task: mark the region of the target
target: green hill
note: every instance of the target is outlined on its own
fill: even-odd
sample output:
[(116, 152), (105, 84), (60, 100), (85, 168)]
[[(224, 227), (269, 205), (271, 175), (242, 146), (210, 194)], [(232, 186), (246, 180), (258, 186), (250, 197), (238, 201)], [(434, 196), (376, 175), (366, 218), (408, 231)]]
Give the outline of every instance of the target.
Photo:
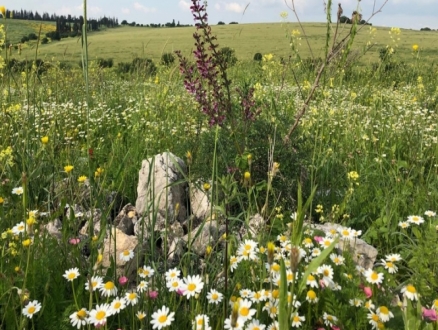
[[(158, 61), (163, 53), (179, 50), (188, 55), (194, 46), (193, 33), (195, 27), (165, 28), (154, 28), (125, 26), (98, 32), (90, 33), (88, 38), (90, 59), (103, 58), (112, 58), (114, 62), (129, 61), (136, 57), (146, 57)], [(218, 36), (219, 47), (230, 47), (234, 49), (239, 60), (251, 60), (256, 52), (264, 54), (271, 53), (277, 56), (287, 57), (291, 53), (288, 36), (294, 29), (302, 32), (297, 37), (297, 46), (302, 58), (310, 57), (310, 52), (304, 35), (297, 23), (267, 23), (259, 24), (220, 25), (212, 27), (213, 33)], [(362, 59), (362, 63), (377, 62), (380, 49), (388, 45), (394, 48), (398, 59), (409, 61), (414, 58), (412, 47), (413, 43), (419, 45), (420, 54), (423, 61), (432, 62), (438, 50), (438, 33), (434, 31), (416, 31), (402, 29), (400, 35), (389, 34), (390, 28), (362, 26), (355, 41), (354, 47), (362, 49), (368, 42), (375, 44)], [(39, 57), (43, 59), (53, 59), (69, 62), (75, 64), (79, 62), (81, 51), (81, 43), (79, 38), (66, 38), (48, 44), (39, 46)], [(304, 26), (306, 35), (316, 57), (323, 57), (326, 32), (326, 25), (322, 23), (306, 23)], [(21, 59), (33, 59), (35, 55), (35, 43), (29, 43), (23, 49)], [(340, 28), (341, 35), (345, 35), (352, 25), (345, 25)], [(24, 27), (15, 26), (15, 21), (10, 27), (24, 32)], [(331, 33), (333, 36), (334, 30), (333, 24)]]
[(31, 33), (38, 35), (41, 26), (41, 34), (43, 38), (47, 32), (56, 31), (56, 26), (55, 22), (43, 21), (29, 20), (9, 19), (5, 20), (1, 19), (0, 24), (4, 25), (4, 29), (6, 33), (7, 39), (11, 43), (15, 44), (19, 43), (23, 36), (27, 36)]

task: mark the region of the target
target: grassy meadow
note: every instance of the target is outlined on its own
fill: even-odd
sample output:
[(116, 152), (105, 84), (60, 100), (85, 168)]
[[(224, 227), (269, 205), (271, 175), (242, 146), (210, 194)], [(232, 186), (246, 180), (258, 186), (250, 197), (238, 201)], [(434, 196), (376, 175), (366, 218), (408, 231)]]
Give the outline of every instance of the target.
[[(144, 57), (159, 61), (163, 53), (179, 50), (188, 55), (193, 48), (193, 27), (165, 28), (154, 28), (126, 26), (90, 34), (88, 38), (90, 59), (103, 58), (112, 58), (116, 63), (130, 61), (136, 57)], [(243, 61), (252, 60), (255, 53), (259, 52), (263, 54), (272, 53), (279, 57), (287, 58), (290, 54), (290, 47), (287, 41), (292, 30), (302, 30), (297, 23), (282, 23), (246, 24), (212, 26), (212, 30), (218, 37), (221, 47), (228, 47), (235, 49), (237, 58)], [(413, 44), (418, 44), (421, 48), (423, 61), (432, 62), (438, 50), (438, 33), (434, 31), (416, 31), (403, 29), (403, 37), (397, 44), (397, 51), (401, 60), (410, 61)], [(81, 41), (77, 38), (65, 38), (61, 41), (39, 46), (39, 57), (43, 59), (55, 59), (77, 65), (81, 52)], [(361, 59), (360, 64), (367, 64), (378, 61), (380, 48), (385, 47), (389, 42), (389, 28), (376, 27), (371, 33), (370, 26), (362, 26), (353, 49), (360, 50), (370, 41), (375, 45)], [(324, 42), (326, 34), (326, 24), (320, 23), (304, 23), (304, 28), (315, 57), (324, 57)], [(12, 57), (19, 59), (34, 59), (36, 42), (31, 42), (24, 46), (21, 56), (16, 55)], [(304, 58), (312, 56), (302, 34), (301, 41), (298, 47), (300, 55)], [(340, 29), (341, 35), (345, 35), (352, 25), (345, 25)], [(332, 24), (332, 35), (336, 25)], [(17, 24), (10, 24), (12, 29)]]
[[(312, 60), (302, 31), (293, 23), (211, 26), (220, 46), (236, 50), (227, 57), (212, 55), (211, 59), (190, 53), (195, 48), (194, 27), (164, 29), (124, 27), (88, 34), (89, 63), (82, 68), (77, 64), (86, 53), (77, 37), (38, 46), (38, 57), (44, 63), (35, 61), (35, 42), (24, 45), (21, 55), (3, 48), (0, 57), (0, 329), (192, 329), (196, 330), (371, 329), (438, 330), (438, 100), (437, 33), (383, 28), (363, 26), (353, 41), (327, 63)], [(200, 222), (200, 231), (214, 219), (225, 232), (210, 239), (200, 256), (185, 246), (176, 264), (169, 264), (166, 253), (171, 242), (174, 214), (165, 214), (167, 227), (141, 239), (137, 247), (111, 256), (111, 267), (102, 268), (103, 244), (118, 212), (110, 195), (135, 206), (139, 171), (143, 160), (168, 150), (185, 161), (188, 168), (181, 183), (198, 187), (214, 206), (208, 219), (194, 219), (187, 204), (185, 227)], [(342, 248), (360, 238), (378, 250), (376, 262), (366, 269), (356, 264), (357, 256)], [(324, 23), (303, 24), (315, 57), (324, 58), (327, 31)], [(95, 211), (101, 214), (100, 232), (81, 235), (79, 230)], [(136, 265), (136, 279), (116, 273), (116, 265), (129, 261)], [(256, 213), (263, 218), (261, 231), (240, 236)], [(152, 59), (154, 66), (130, 66), (123, 73), (117, 63), (130, 63), (135, 57)], [(8, 35), (25, 31), (18, 21), (3, 20)], [(312, 227), (312, 223), (338, 223), (339, 229), (325, 233)], [(162, 54), (180, 50), (187, 60), (175, 58), (166, 65), (161, 61)], [(115, 67), (103, 68), (95, 58), (114, 59)], [(48, 225), (59, 225), (59, 238), (48, 234)], [(11, 58), (30, 61), (28, 66), (9, 65)], [(257, 51), (263, 55), (259, 62), (252, 59)], [(352, 26), (339, 27), (341, 36)], [(209, 55), (207, 40), (203, 50)], [(330, 42), (335, 29), (330, 27)]]

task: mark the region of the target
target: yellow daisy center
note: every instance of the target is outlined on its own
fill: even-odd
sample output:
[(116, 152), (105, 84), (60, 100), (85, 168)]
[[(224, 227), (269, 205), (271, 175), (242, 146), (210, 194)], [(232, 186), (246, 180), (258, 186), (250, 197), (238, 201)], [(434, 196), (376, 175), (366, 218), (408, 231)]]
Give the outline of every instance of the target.
[(293, 321), (296, 322), (300, 322), (300, 320), (299, 315), (298, 317), (297, 315), (293, 317)]
[(113, 282), (109, 281), (110, 282), (106, 282), (104, 286), (104, 287), (106, 290), (110, 290), (114, 289), (115, 286)]
[(81, 310), (77, 312), (76, 316), (80, 319), (82, 320), (85, 319), (86, 315), (86, 311), (85, 310)]
[(68, 275), (68, 279), (73, 280), (71, 279), (75, 279), (76, 275), (75, 273), (69, 273)]
[(242, 307), (240, 310), (240, 314), (245, 317), (248, 316), (249, 312), (249, 308), (245, 307)]
[(389, 311), (387, 307), (385, 306), (381, 306), (380, 309), (380, 313), (383, 314), (388, 315), (389, 313)]
[(415, 292), (416, 294), (416, 290), (414, 286), (412, 285), (407, 285), (406, 290), (407, 291), (414, 294)]
[(96, 314), (96, 319), (100, 321), (101, 320), (105, 318), (106, 316), (106, 312), (104, 311), (98, 311)]
[(121, 303), (120, 302), (116, 302), (114, 305), (114, 306), (115, 309), (119, 309), (121, 305)]
[(376, 281), (378, 278), (378, 274), (376, 272), (372, 272), (371, 276), (369, 277), (373, 280)]
[(190, 291), (194, 291), (196, 289), (196, 285), (194, 283), (190, 283), (187, 287), (188, 290)]
[(310, 300), (314, 300), (316, 297), (316, 293), (312, 290), (311, 290), (307, 292), (307, 296)]
[(28, 312), (29, 314), (33, 314), (35, 312), (36, 308), (33, 306), (32, 306), (28, 308)]
[(161, 323), (165, 323), (167, 319), (167, 316), (165, 315), (161, 315), (158, 319), (159, 322)]

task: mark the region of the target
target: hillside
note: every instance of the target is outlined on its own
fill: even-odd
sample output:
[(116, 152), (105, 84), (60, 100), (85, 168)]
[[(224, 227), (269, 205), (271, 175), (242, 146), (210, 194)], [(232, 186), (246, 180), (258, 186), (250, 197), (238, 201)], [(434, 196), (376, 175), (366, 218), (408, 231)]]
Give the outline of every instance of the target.
[(4, 25), (8, 41), (14, 44), (18, 44), (23, 36), (27, 36), (31, 33), (38, 35), (41, 26), (41, 35), (44, 36), (47, 32), (56, 31), (56, 26), (55, 22), (43, 21), (29, 20), (9, 19), (6, 20), (1, 20), (0, 24)]
[[(146, 57), (158, 61), (162, 53), (180, 50), (187, 55), (192, 48), (194, 43), (192, 36), (194, 27), (168, 28), (151, 28), (126, 26), (90, 34), (88, 38), (90, 59), (101, 58), (112, 58), (114, 62), (129, 61), (136, 57)], [(213, 33), (217, 35), (220, 47), (228, 46), (235, 49), (238, 59), (243, 60), (252, 59), (255, 53), (259, 52), (263, 54), (272, 53), (279, 56), (287, 57), (290, 53), (289, 38), (285, 35), (290, 34), (292, 30), (301, 30), (297, 23), (268, 23), (264, 24), (247, 24), (212, 26)], [(376, 62), (378, 58), (380, 49), (389, 45), (395, 49), (397, 58), (406, 61), (413, 60), (412, 45), (417, 43), (423, 61), (432, 62), (438, 50), (438, 33), (434, 31), (425, 31), (401, 30), (401, 34), (391, 39), (390, 28), (363, 26), (358, 34), (354, 47), (362, 49), (368, 42), (376, 43), (363, 59), (362, 63)], [(80, 58), (81, 44), (78, 38), (67, 38), (57, 42), (53, 42), (39, 47), (40, 58), (50, 58), (77, 64)], [(315, 56), (323, 56), (326, 25), (322, 23), (305, 23), (304, 27)], [(310, 57), (310, 52), (302, 32), (297, 46), (302, 58)], [(30, 43), (23, 47), (22, 59), (34, 57), (35, 44)], [(347, 33), (351, 25), (345, 25), (340, 29), (341, 35)]]

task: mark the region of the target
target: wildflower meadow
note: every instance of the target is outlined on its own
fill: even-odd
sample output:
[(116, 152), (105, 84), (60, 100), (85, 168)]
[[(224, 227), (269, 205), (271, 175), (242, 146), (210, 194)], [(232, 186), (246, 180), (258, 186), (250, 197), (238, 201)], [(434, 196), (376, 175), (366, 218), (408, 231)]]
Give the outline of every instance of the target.
[[(110, 68), (88, 54), (86, 23), (78, 40), (83, 43), (79, 66), (66, 65), (61, 58), (40, 59), (36, 48), (35, 58), (14, 58), (6, 47), (8, 20), (1, 5), (0, 36), (0, 329), (192, 329), (196, 330), (371, 329), (438, 329), (438, 74), (437, 64), (422, 60), (422, 42), (412, 40), (403, 61), (398, 57), (403, 31), (397, 28), (385, 29), (386, 47), (375, 49), (374, 36), (383, 32), (355, 19), (343, 24), (331, 0), (327, 2), (327, 22), (321, 56), (310, 56), (305, 23), (291, 30), (286, 23), (295, 19), (292, 11), (279, 14), (290, 50), (288, 56), (278, 56), (275, 52), (255, 53), (252, 60), (242, 60), (216, 36), (204, 2), (191, 0), (191, 10), (195, 24), (191, 27), (193, 50), (164, 53), (160, 62), (142, 58)], [(179, 186), (191, 197), (196, 191), (204, 195), (210, 208), (201, 218), (188, 201), (172, 204), (171, 212), (156, 211), (153, 197), (140, 213), (136, 204), (142, 161), (166, 152), (174, 154), (185, 164), (176, 162), (179, 179), (162, 188), (167, 191)], [(118, 251), (115, 240), (123, 219), (134, 219), (145, 228), (135, 228), (135, 244)], [(356, 252), (360, 242), (377, 251), (372, 262)], [(355, 48), (355, 36), (365, 31), (368, 41)], [(375, 61), (362, 62), (363, 55), (376, 54)], [(195, 243), (208, 231), (205, 246)], [(87, 19), (87, 4), (84, 0), (84, 23)], [(105, 247), (108, 240), (113, 248), (109, 254)], [(330, 230), (320, 229), (330, 223)]]

